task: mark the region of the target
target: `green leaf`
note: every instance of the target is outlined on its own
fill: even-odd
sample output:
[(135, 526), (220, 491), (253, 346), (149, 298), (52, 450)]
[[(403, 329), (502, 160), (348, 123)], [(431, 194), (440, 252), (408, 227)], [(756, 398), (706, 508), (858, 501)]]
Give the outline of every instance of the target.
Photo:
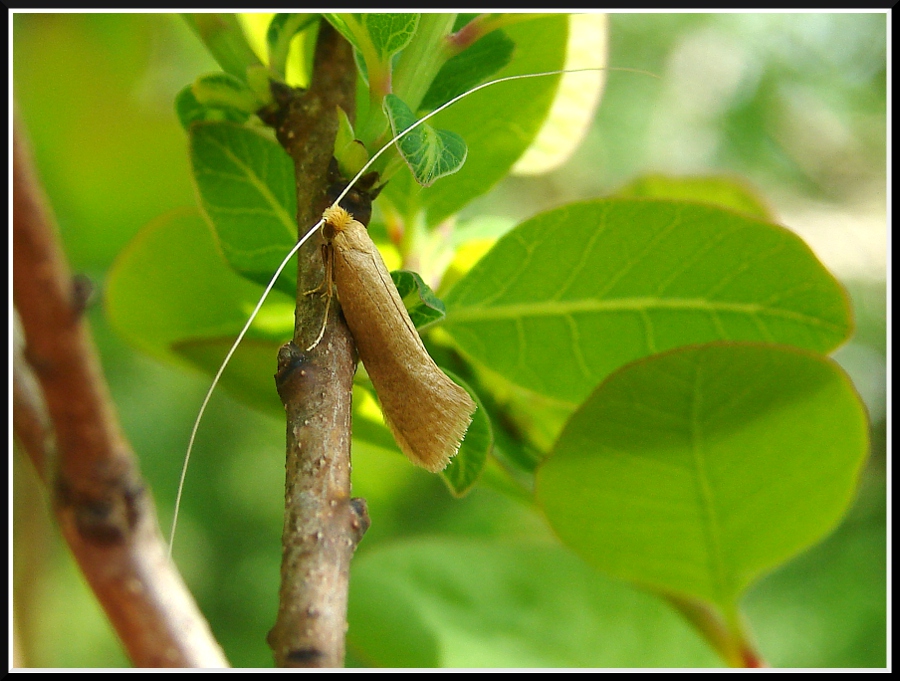
[[(437, 130), (426, 123), (420, 125), (395, 143), (417, 182), (423, 186), (430, 186), (438, 179), (457, 172), (465, 162), (467, 150), (464, 140), (458, 134), (445, 130)], [(395, 95), (389, 94), (383, 100), (384, 111), (390, 122), (393, 134), (396, 135), (414, 125), (417, 119), (407, 105)]]
[(415, 326), (419, 328), (443, 319), (445, 315), (445, 309), (443, 303), (417, 273), (410, 271), (400, 270), (391, 272), (391, 277), (406, 308)]
[(269, 66), (272, 70), (283, 78), (285, 75), (288, 56), (292, 39), (299, 33), (320, 19), (318, 14), (298, 13), (278, 13), (273, 17), (266, 34), (266, 38), (269, 60)]
[[(228, 123), (197, 123), (190, 129), (190, 154), (194, 176), (202, 209), (214, 229), (226, 259), (239, 273), (259, 283), (266, 284), (297, 239), (296, 200), (293, 162), (276, 141), (252, 129)], [(296, 293), (296, 268), (287, 267), (275, 285), (290, 296)]]
[[(385, 194), (403, 212), (425, 209), (427, 226), (433, 226), (455, 214), (473, 199), (485, 193), (506, 175), (537, 134), (550, 108), (558, 80), (555, 75), (500, 83), (477, 92), (446, 109), (428, 122), (437, 128), (453, 131), (464, 139), (469, 151), (465, 166), (457, 173), (429, 187), (421, 187), (404, 174), (398, 173), (385, 188)], [(496, 74), (497, 77), (520, 74), (530, 74), (563, 68), (569, 24), (565, 15), (539, 17), (503, 29), (516, 45), (514, 55), (508, 66)]]
[(735, 178), (711, 176), (705, 177), (672, 177), (661, 175), (650, 175), (639, 178), (617, 191), (613, 196), (621, 198), (650, 198), (697, 201), (732, 209), (760, 219), (770, 221), (775, 220), (775, 216), (760, 195), (747, 185), (745, 181)]
[(477, 409), (457, 455), (452, 458), (447, 468), (440, 473), (454, 497), (461, 497), (468, 493), (482, 474), (493, 445), (493, 433), (490, 420), (484, 407), (476, 393), (456, 375), (441, 366), (444, 372), (455, 382), (467, 390), (477, 404)]
[(231, 13), (197, 13), (182, 15), (186, 22), (202, 40), (211, 54), (224, 71), (241, 80), (245, 80), (247, 68), (261, 63), (250, 45), (236, 16)]
[(529, 175), (544, 174), (562, 166), (576, 151), (591, 129), (606, 81), (609, 44), (608, 15), (599, 13), (569, 15), (569, 32), (567, 44), (565, 68), (571, 71), (562, 75), (550, 109), (542, 124), (541, 128), (524, 154), (518, 159), (511, 172), (516, 175)]
[(415, 34), (410, 42), (392, 62), (393, 69), (390, 91), (405, 101), (413, 111), (419, 110), (422, 99), (443, 65), (452, 56), (447, 41), (456, 17), (455, 13), (426, 13), (421, 16)]
[[(105, 288), (105, 308), (111, 324), (127, 341), (154, 356), (183, 366), (185, 356), (175, 345), (200, 340), (221, 343), (223, 338), (234, 339), (248, 318), (262, 291), (261, 287), (246, 280), (227, 265), (217, 250), (213, 234), (196, 208), (188, 208), (170, 212), (153, 221), (143, 228), (117, 257), (110, 271)], [(273, 344), (274, 349), (291, 337), (293, 329), (293, 301), (274, 291), (248, 332), (247, 341)], [(224, 350), (217, 356), (220, 361), (225, 354)]]
[(612, 199), (573, 204), (532, 218), (510, 232), (443, 298), (448, 311), (443, 326), (472, 358), (522, 387), (578, 405), (607, 374), (634, 359), (683, 345), (721, 340), (739, 340), (781, 343), (821, 352), (831, 351), (848, 338), (852, 325), (846, 293), (800, 238), (782, 227), (719, 208), (699, 204), (639, 199)]
[(546, 667), (714, 667), (718, 662), (699, 637), (662, 601), (599, 575), (561, 547), (493, 541), (437, 539), (408, 541), (358, 555), (354, 562), (348, 609), (348, 648), (368, 666), (469, 668), (486, 667), (527, 668)]
[(720, 606), (727, 615), (733, 616), (739, 596), (756, 578), (822, 538), (835, 526), (852, 500), (869, 445), (865, 411), (848, 378), (832, 360), (794, 349), (767, 345), (718, 343), (682, 349), (631, 364), (609, 377), (570, 419), (549, 457), (538, 471), (536, 496), (557, 533), (565, 543), (607, 574), (667, 592), (701, 599)]
[(487, 79), (510, 62), (515, 46), (514, 42), (501, 30), (496, 30), (483, 37), (465, 50), (447, 61), (437, 74), (419, 107), (419, 111), (431, 111)]
[(188, 85), (179, 92), (175, 100), (175, 107), (176, 113), (183, 128), (187, 131), (193, 122), (202, 121), (229, 121), (240, 123), (247, 121), (249, 117), (249, 113), (228, 107), (218, 107), (201, 104), (194, 95), (192, 85)]
[(411, 13), (375, 13), (362, 15), (362, 20), (380, 62), (386, 62), (395, 54), (405, 47), (415, 34), (419, 19), (419, 14)]
[(199, 77), (193, 84), (191, 89), (197, 102), (202, 105), (213, 107), (234, 109), (249, 114), (254, 113), (263, 103), (258, 98), (255, 92), (248, 86), (247, 82), (229, 74), (220, 72)]
[(338, 119), (338, 131), (335, 143), (334, 156), (338, 163), (342, 174), (346, 177), (353, 177), (365, 164), (369, 159), (366, 148), (360, 141), (356, 139), (353, 127), (346, 113), (342, 108), (337, 107)]

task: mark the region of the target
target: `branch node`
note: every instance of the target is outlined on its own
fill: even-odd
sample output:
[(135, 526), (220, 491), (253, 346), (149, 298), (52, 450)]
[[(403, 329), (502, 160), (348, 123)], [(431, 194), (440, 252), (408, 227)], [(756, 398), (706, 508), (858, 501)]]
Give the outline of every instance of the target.
[(72, 309), (76, 317), (81, 316), (89, 306), (93, 305), (95, 288), (93, 283), (87, 275), (81, 274), (76, 274), (72, 279)]
[(287, 405), (292, 395), (296, 395), (302, 384), (308, 383), (316, 372), (314, 364), (310, 362), (306, 354), (296, 345), (291, 340), (280, 348), (278, 354), (278, 369), (274, 376), (277, 390), (283, 403)]
[(368, 513), (366, 500), (361, 497), (355, 497), (350, 499), (351, 523), (351, 528), (355, 535), (355, 541), (357, 545), (360, 542), (372, 523)]

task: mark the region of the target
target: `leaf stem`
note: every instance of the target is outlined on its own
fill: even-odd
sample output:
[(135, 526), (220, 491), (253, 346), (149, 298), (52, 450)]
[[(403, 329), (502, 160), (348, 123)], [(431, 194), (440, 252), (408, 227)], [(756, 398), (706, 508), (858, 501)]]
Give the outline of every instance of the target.
[(736, 606), (723, 613), (710, 604), (696, 599), (674, 594), (662, 594), (704, 637), (713, 648), (731, 668), (759, 668), (768, 666), (765, 662), (752, 641), (746, 626)]

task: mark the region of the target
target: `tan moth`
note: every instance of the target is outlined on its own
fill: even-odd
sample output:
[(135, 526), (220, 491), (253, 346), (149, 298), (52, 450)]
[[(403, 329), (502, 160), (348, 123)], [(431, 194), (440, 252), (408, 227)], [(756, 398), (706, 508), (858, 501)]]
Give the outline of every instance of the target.
[(475, 402), (464, 389), (453, 382), (435, 363), (426, 350), (377, 249), (364, 226), (338, 205), (325, 210), (323, 232), (331, 254), (326, 261), (326, 295), (331, 295), (330, 287), (332, 275), (346, 321), (353, 335), (358, 352), (378, 395), (386, 423), (404, 454), (414, 463), (432, 472), (442, 471), (458, 450), (476, 408)]

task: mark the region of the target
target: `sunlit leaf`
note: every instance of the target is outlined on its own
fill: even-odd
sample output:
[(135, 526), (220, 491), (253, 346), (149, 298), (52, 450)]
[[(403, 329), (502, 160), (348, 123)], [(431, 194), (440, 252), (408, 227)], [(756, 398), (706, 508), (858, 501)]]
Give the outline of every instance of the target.
[(831, 351), (847, 339), (852, 328), (848, 301), (842, 287), (795, 234), (779, 226), (712, 206), (669, 201), (612, 199), (574, 204), (533, 217), (509, 233), (443, 298), (448, 312), (442, 325), (468, 355), (517, 384), (555, 398), (579, 404), (608, 373), (634, 359), (682, 345), (720, 340), (740, 340), (782, 343), (821, 352)]

